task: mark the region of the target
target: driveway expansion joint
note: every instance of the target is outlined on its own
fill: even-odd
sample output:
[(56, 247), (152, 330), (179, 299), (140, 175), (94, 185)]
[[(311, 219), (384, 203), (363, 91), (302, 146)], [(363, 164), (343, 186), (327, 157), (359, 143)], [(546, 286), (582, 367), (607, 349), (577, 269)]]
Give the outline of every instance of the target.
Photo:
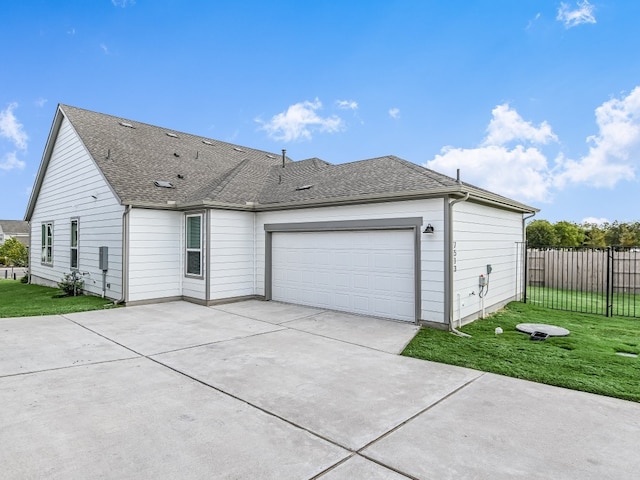
[(376, 461), (362, 452), (372, 445), (398, 430), (421, 415), (447, 400), (466, 388), (479, 379), (486, 375), (486, 372), (478, 372), (478, 375), (453, 390), (436, 401), (430, 404), (413, 415), (368, 443), (355, 452), (369, 460)]
[(63, 366), (51, 368), (46, 369), (34, 370), (23, 372), (13, 373), (4, 375), (0, 375), (0, 379), (5, 378), (27, 375), (43, 373), (74, 368), (96, 365), (126, 361), (135, 359), (140, 358), (139, 354), (138, 356), (127, 357), (115, 359), (80, 363), (72, 365)]

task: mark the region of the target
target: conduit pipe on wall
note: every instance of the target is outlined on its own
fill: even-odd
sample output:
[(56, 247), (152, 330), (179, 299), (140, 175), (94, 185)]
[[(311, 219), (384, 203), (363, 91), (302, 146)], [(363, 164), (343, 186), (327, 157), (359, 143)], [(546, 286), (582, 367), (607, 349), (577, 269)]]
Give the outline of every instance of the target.
[(129, 230), (128, 226), (129, 224), (128, 220), (132, 205), (127, 205), (122, 216), (122, 248), (121, 252), (122, 264), (121, 268), (122, 272), (121, 291), (122, 289), (121, 298), (113, 302), (117, 305), (123, 302), (126, 302), (128, 285), (127, 286), (128, 274), (128, 250)]
[(449, 243), (448, 248), (448, 263), (449, 273), (448, 284), (449, 298), (447, 299), (449, 303), (449, 316), (448, 320), (449, 330), (452, 333), (462, 337), (470, 337), (470, 335), (457, 330), (454, 325), (454, 312), (453, 314), (454, 297), (453, 286), (454, 288), (453, 263), (453, 246), (454, 242), (453, 233), (453, 207), (456, 203), (460, 203), (468, 200), (470, 194), (467, 192), (464, 197), (457, 199), (448, 201), (448, 222), (447, 226)]

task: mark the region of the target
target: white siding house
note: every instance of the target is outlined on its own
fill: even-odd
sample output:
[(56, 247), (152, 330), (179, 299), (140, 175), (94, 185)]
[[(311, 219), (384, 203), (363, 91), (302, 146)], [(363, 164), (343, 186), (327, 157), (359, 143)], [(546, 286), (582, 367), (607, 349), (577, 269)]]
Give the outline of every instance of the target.
[[(182, 299), (207, 305), (250, 298), (283, 301), (451, 328), (494, 310), (519, 296), (517, 243), (523, 241), (523, 216), (538, 210), (391, 156), (335, 165), (314, 158), (296, 162), (279, 155), (63, 105), (57, 110), (25, 218), (31, 225), (31, 282), (55, 285), (65, 273), (76, 270), (84, 275), (86, 292), (130, 304)], [(100, 264), (100, 247), (108, 249), (108, 263)]]
[[(54, 286), (61, 280), (64, 274), (71, 272), (71, 235), (72, 221), (77, 221), (77, 247), (78, 263), (76, 269), (83, 274), (86, 292), (98, 295), (103, 295), (103, 273), (98, 264), (99, 247), (106, 246), (109, 252), (109, 267), (106, 273), (104, 296), (111, 298), (120, 298), (122, 291), (122, 218), (124, 208), (115, 196), (68, 120), (62, 119), (59, 130), (55, 132), (55, 142), (50, 144), (51, 150), (47, 159), (46, 174), (37, 188), (39, 193), (37, 197), (32, 199), (33, 211), (28, 219), (31, 225), (30, 266), (31, 281)], [(52, 244), (43, 245), (42, 229), (52, 229)]]
[[(481, 316), (483, 308), (490, 312), (519, 297), (517, 273), (518, 269), (513, 267), (519, 263), (518, 251), (518, 242), (523, 242), (523, 217), (517, 213), (468, 202), (463, 202), (455, 205), (453, 228), (453, 251), (454, 255), (453, 276), (454, 309), (456, 322), (467, 323)], [(480, 289), (480, 275), (487, 284)]]

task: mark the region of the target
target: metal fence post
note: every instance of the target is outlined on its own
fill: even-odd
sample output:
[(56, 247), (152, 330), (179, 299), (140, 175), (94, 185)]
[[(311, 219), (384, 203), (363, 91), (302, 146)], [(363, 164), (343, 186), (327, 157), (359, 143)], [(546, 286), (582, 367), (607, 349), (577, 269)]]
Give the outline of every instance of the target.
[(524, 279), (523, 286), (524, 302), (526, 305), (527, 301), (527, 295), (528, 273), (528, 245), (526, 242), (523, 244), (524, 266)]
[(611, 314), (613, 297), (612, 292), (612, 285), (611, 278), (612, 280), (613, 258), (613, 252), (612, 247), (607, 247), (607, 258), (606, 281), (606, 317), (612, 316)]

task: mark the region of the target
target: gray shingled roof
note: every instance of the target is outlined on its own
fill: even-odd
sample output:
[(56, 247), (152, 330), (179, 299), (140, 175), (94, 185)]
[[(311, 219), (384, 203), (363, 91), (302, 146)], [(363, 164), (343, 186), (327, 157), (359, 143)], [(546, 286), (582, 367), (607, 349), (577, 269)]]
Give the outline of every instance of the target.
[[(249, 203), (255, 208), (273, 208), (279, 205), (304, 204), (332, 201), (345, 202), (365, 196), (383, 199), (400, 195), (412, 196), (470, 191), (478, 196), (523, 211), (536, 211), (530, 207), (467, 184), (462, 184), (451, 178), (394, 156), (388, 156), (336, 165), (315, 158), (294, 162), (287, 158), (283, 169), (281, 155), (163, 128), (61, 104), (60, 109), (73, 126), (110, 185), (123, 203), (163, 205), (171, 202), (183, 207), (203, 204), (245, 206)], [(171, 182), (175, 188), (160, 188), (153, 183), (157, 180)]]
[(26, 235), (30, 234), (30, 230), (29, 223), (25, 221), (19, 220), (0, 220), (0, 229), (4, 234), (11, 235), (20, 235), (18, 234)]
[[(61, 105), (61, 109), (76, 131), (117, 195), (124, 202), (166, 204), (168, 200), (183, 203), (206, 201), (218, 201), (226, 203), (243, 203), (255, 200), (272, 166), (282, 162), (280, 155), (211, 139), (73, 107)], [(175, 188), (163, 188), (155, 186), (155, 180), (171, 182)], [(123, 122), (133, 127), (122, 126)]]

